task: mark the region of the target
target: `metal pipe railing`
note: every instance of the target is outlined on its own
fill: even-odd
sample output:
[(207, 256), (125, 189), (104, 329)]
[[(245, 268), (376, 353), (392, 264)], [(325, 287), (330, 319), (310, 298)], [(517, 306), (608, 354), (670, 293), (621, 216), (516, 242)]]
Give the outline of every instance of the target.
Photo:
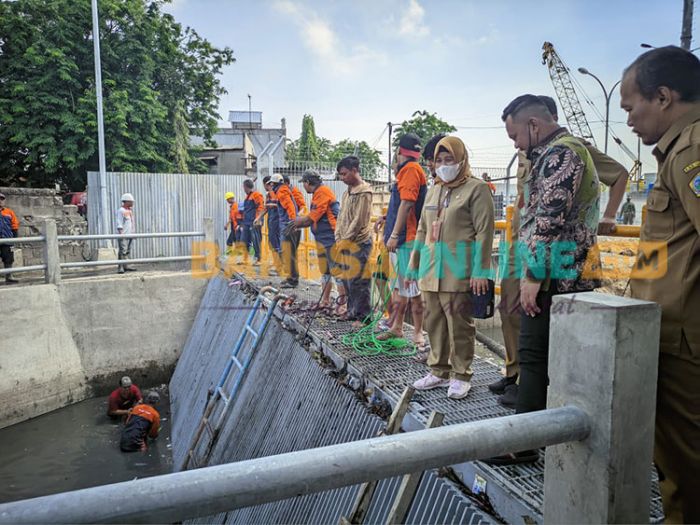
[(48, 265), (43, 264), (41, 265), (36, 265), (11, 268), (0, 269), (0, 276), (10, 274), (37, 271), (45, 271)]
[(29, 237), (18, 237), (4, 238), (0, 238), (0, 244), (5, 244), (26, 243), (32, 243), (43, 242), (46, 240), (44, 236), (31, 236)]
[(93, 240), (116, 239), (154, 238), (185, 237), (202, 237), (206, 234), (202, 232), (166, 232), (162, 233), (143, 233), (121, 234), (100, 234), (78, 235), (57, 235), (57, 241), (80, 240)]
[(199, 260), (206, 259), (206, 256), (171, 256), (169, 257), (157, 257), (133, 259), (110, 260), (98, 261), (81, 261), (77, 262), (61, 263), (60, 265), (61, 269), (86, 267), (103, 266), (130, 264), (149, 263), (175, 262), (184, 261)]
[(579, 407), (568, 406), (553, 409), (405, 433), (204, 468), (8, 503), (0, 505), (0, 523), (171, 523), (298, 496), (416, 472), (517, 451), (585, 439), (591, 431), (589, 417)]

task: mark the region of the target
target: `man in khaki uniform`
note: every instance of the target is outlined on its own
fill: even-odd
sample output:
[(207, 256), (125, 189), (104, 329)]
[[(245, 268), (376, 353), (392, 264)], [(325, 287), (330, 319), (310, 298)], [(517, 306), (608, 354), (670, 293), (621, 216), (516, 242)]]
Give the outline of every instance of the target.
[(653, 153), (658, 162), (658, 173), (655, 185), (648, 195), (646, 220), (641, 233), (641, 241), (663, 242), (667, 249), (667, 272), (659, 278), (642, 279), (645, 262), (640, 253), (631, 284), (632, 297), (659, 303), (662, 309), (656, 416), (654, 460), (658, 468), (666, 521), (670, 523), (700, 523), (700, 60), (693, 54), (673, 45), (654, 49), (640, 56), (625, 70), (621, 87), (621, 106), (628, 114), (628, 124), (647, 146), (656, 144)]
[[(501, 280), (500, 285), (501, 290), (499, 308), (503, 336), (506, 350), (505, 377), (489, 385), (490, 390), (500, 395), (499, 402), (509, 407), (514, 407), (517, 399), (517, 381), (519, 372), (518, 343), (520, 327), (520, 277), (515, 275), (514, 248), (510, 244), (508, 277)], [(605, 235), (614, 232), (617, 212), (624, 195), (628, 178), (628, 172), (622, 165), (596, 148), (591, 144), (580, 139), (586, 146), (595, 165), (600, 182), (610, 188), (609, 200), (598, 228), (598, 234)], [(512, 242), (517, 241), (519, 224), (519, 208), (521, 207), (524, 181), (529, 174), (531, 165), (524, 152), (519, 151), (518, 156), (516, 209), (512, 221)], [(559, 121), (556, 103), (551, 97), (542, 95), (537, 97), (547, 106), (555, 121)]]

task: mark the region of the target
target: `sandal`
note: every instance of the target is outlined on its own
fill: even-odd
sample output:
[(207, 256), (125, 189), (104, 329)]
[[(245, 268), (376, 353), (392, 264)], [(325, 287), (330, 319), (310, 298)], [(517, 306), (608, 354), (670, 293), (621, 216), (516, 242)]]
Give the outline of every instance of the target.
[(393, 339), (398, 339), (403, 337), (401, 336), (400, 336), (390, 331), (386, 331), (377, 335), (376, 338), (379, 341), (387, 341)]
[(491, 465), (500, 466), (536, 462), (539, 458), (539, 452), (536, 450), (528, 450), (514, 453), (510, 453), (500, 456), (496, 456), (481, 460), (484, 463)]
[(416, 354), (412, 358), (414, 362), (421, 363), (427, 363), (427, 360), (430, 353), (430, 349), (428, 341), (424, 341), (419, 344), (414, 342), (414, 346), (416, 349)]

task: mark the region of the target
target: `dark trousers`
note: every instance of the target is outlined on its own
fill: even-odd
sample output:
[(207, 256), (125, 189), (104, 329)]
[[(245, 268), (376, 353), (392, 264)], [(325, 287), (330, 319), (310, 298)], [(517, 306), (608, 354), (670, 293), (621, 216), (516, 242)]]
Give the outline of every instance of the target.
[(371, 250), (372, 245), (370, 241), (359, 246), (360, 250), (348, 256), (355, 257), (360, 264), (360, 271), (355, 275), (351, 276), (347, 279), (343, 279), (343, 284), (346, 290), (347, 298), (347, 309), (348, 317), (353, 319), (362, 320), (366, 318), (370, 313), (371, 308), (370, 303), (370, 291), (371, 279), (365, 275), (365, 270)]
[(14, 254), (11, 245), (5, 244), (0, 244), (0, 259), (3, 263), (5, 268), (11, 268), (14, 262)]
[(539, 292), (537, 298), (537, 303), (542, 311), (533, 318), (522, 312), (520, 323), (519, 348), (520, 374), (518, 396), (516, 404), (516, 413), (522, 413), (546, 409), (548, 378), (548, 355), (550, 316), (552, 298), (555, 293), (556, 285), (552, 282), (547, 292)]
[[(118, 239), (118, 260), (128, 259), (129, 257), (133, 239)], [(127, 268), (126, 264), (122, 265), (119, 265), (120, 269), (125, 269)]]
[(293, 282), (298, 282), (299, 277), (298, 268), (297, 255), (301, 232), (298, 229), (289, 234), (282, 236), (282, 257), (284, 269), (289, 275), (288, 279)]
[(260, 230), (256, 227), (252, 225), (243, 225), (241, 233), (241, 241), (245, 247), (246, 253), (252, 244), (253, 248), (255, 257), (258, 261), (260, 258)]

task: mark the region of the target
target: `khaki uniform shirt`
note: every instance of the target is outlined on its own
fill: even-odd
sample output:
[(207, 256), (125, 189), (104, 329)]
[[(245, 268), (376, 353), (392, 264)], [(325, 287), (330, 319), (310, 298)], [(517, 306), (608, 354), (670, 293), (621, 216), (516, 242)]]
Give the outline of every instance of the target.
[[(417, 250), (412, 252), (411, 268), (419, 268), (419, 286), (422, 291), (433, 292), (466, 292), (470, 290), (469, 281), (472, 276), (474, 247), (474, 240), (481, 248), (481, 268), (483, 272), (490, 270), (494, 230), (494, 207), (493, 198), (489, 186), (483, 181), (469, 176), (465, 183), (451, 190), (440, 184), (433, 185), (427, 193), (415, 240), (418, 247), (425, 245), (422, 256)], [(431, 234), (433, 224), (438, 218), (438, 206), (442, 207), (441, 212), (442, 223), (437, 245)], [(488, 276), (476, 274), (472, 277), (483, 278)]]
[[(657, 178), (653, 188), (648, 194), (646, 219), (641, 234), (640, 241), (662, 241), (668, 247), (667, 274), (657, 279), (631, 279), (632, 297), (659, 303), (662, 308), (660, 351), (665, 353), (676, 354), (681, 353), (681, 342), (684, 334), (695, 360), (700, 360), (700, 104), (696, 104), (694, 108), (671, 126), (658, 142), (653, 152), (659, 164)], [(642, 259), (643, 253), (641, 249), (635, 270), (649, 269)]]

